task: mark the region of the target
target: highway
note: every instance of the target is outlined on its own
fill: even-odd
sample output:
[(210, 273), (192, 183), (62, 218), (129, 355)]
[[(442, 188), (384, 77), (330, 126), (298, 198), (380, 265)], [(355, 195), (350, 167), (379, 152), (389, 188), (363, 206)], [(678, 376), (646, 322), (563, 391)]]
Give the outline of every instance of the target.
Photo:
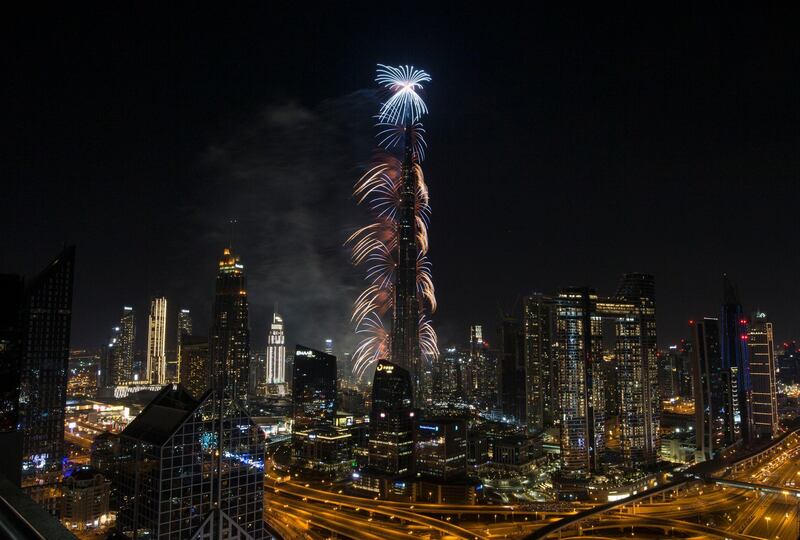
[[(287, 480), (276, 475), (268, 467), (265, 496), (266, 519), (284, 538), (291, 540), (328, 538), (332, 533), (339, 537), (366, 540), (412, 538), (449, 539), (534, 538), (616, 538), (633, 536), (637, 538), (712, 538), (742, 540), (798, 538), (798, 498), (795, 494), (794, 482), (800, 483), (800, 438), (792, 437), (761, 462), (751, 462), (728, 472), (724, 479), (692, 480), (662, 487), (662, 491), (602, 508), (586, 504), (576, 504), (573, 511), (549, 511), (517, 505), (467, 505), (397, 502), (358, 497), (343, 493), (342, 488), (323, 483), (306, 483), (295, 479)], [(575, 525), (551, 534), (539, 534), (573, 519), (577, 517)], [(756, 486), (773, 486), (773, 490), (755, 489)], [(717, 485), (716, 480), (737, 485)]]

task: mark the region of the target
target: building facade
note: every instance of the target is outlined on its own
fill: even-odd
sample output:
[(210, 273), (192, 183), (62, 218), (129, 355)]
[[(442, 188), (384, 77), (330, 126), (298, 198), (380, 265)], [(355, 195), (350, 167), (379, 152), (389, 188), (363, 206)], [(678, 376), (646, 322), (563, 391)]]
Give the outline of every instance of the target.
[(711, 318), (690, 322), (693, 339), (692, 344), (692, 362), (694, 370), (695, 429), (696, 445), (700, 460), (712, 460), (723, 448), (734, 442), (732, 427), (731, 411), (726, 407), (730, 400), (731, 382), (730, 372), (723, 367), (719, 339), (719, 320)]
[(752, 315), (747, 336), (748, 340), (750, 371), (752, 390), (751, 395), (752, 401), (751, 406), (754, 434), (755, 438), (770, 438), (778, 434), (779, 426), (776, 381), (776, 375), (777, 371), (774, 347), (773, 326), (764, 312), (757, 312)]
[(415, 415), (411, 374), (399, 365), (385, 360), (378, 360), (373, 381), (372, 408), (370, 414), (369, 468), (375, 472), (398, 477), (410, 475), (414, 471), (413, 453), (414, 423)]
[(193, 334), (193, 328), (191, 312), (190, 310), (185, 308), (178, 311), (176, 341), (176, 356), (175, 375), (174, 382), (182, 382), (180, 378), (182, 371), (181, 367), (182, 359), (182, 348), (184, 336)]
[(56, 500), (52, 487), (61, 474), (64, 451), (64, 411), (66, 399), (75, 253), (75, 247), (68, 247), (35, 278), (26, 284), (22, 305), (22, 320), (23, 340), (20, 377), (18, 428), (22, 436), (22, 485), (36, 501), (46, 504), (52, 510), (51, 502)]
[(196, 538), (263, 539), (266, 534), (263, 520), (264, 480), (264, 435), (237, 402), (211, 389), (197, 400), (178, 384), (166, 386), (120, 435), (117, 478), (120, 508), (117, 520), (118, 532), (131, 536), (161, 539), (191, 539)]
[(267, 338), (266, 359), (266, 382), (268, 385), (273, 384), (284, 384), (286, 381), (286, 350), (283, 318), (280, 314), (274, 313), (273, 318)]
[(730, 373), (730, 391), (727, 395), (728, 400), (726, 407), (732, 412), (728, 417), (732, 424), (727, 428), (733, 432), (733, 440), (741, 439), (749, 443), (752, 437), (753, 428), (752, 424), (750, 371), (749, 362), (749, 353), (747, 345), (748, 322), (739, 299), (738, 291), (728, 278), (727, 275), (723, 275), (723, 303), (721, 308), (720, 327), (720, 343), (723, 368)]
[(448, 417), (421, 418), (416, 424), (415, 429), (416, 435), (414, 439), (416, 472), (417, 476), (444, 482), (462, 479), (466, 476), (467, 466), (467, 441), (466, 424), (463, 419)]
[(525, 298), (524, 304), (523, 325), (524, 336), (526, 413), (528, 431), (539, 431), (552, 424), (556, 408), (555, 379), (552, 361), (553, 313), (553, 299), (537, 293)]
[(210, 388), (211, 382), (211, 369), (209, 353), (209, 342), (206, 336), (191, 335), (183, 334), (182, 339), (181, 354), (182, 360), (180, 366), (181, 370), (179, 375), (182, 384), (193, 396), (198, 397), (202, 395)]
[(147, 379), (150, 384), (156, 384), (160, 385), (166, 383), (166, 335), (167, 313), (167, 299), (164, 297), (156, 297), (152, 299), (148, 323), (147, 362)]
[(132, 383), (134, 379), (134, 363), (136, 332), (135, 317), (135, 313), (132, 307), (128, 306), (124, 306), (119, 325), (120, 330), (117, 336), (117, 341), (115, 349), (115, 358), (114, 381), (116, 386), (126, 385)]
[(498, 341), (501, 347), (501, 354), (498, 365), (499, 375), (499, 391), (501, 410), (506, 421), (524, 425), (527, 421), (526, 412), (527, 408), (526, 389), (525, 345), (523, 332), (517, 319), (506, 316), (503, 321), (498, 333)]
[(558, 364), (561, 463), (564, 474), (585, 475), (599, 470), (601, 457), (605, 449), (605, 421), (603, 380), (601, 376), (603, 359), (601, 318), (596, 314), (597, 295), (594, 290), (586, 288), (569, 288), (561, 291), (556, 299), (556, 342), (555, 351)]
[(615, 356), (618, 364), (619, 410), (620, 442), (623, 458), (629, 466), (655, 465), (660, 451), (660, 421), (661, 401), (658, 390), (658, 351), (657, 346), (654, 279), (651, 274), (629, 273), (623, 276), (616, 295), (611, 302), (607, 301), (600, 304), (600, 315), (614, 315), (616, 329)]
[(214, 387), (223, 389), (226, 394), (246, 402), (249, 387), (250, 342), (249, 335), (249, 309), (244, 268), (238, 257), (233, 254), (231, 248), (225, 248), (219, 262), (216, 282), (209, 347), (212, 372), (212, 377), (215, 381)]

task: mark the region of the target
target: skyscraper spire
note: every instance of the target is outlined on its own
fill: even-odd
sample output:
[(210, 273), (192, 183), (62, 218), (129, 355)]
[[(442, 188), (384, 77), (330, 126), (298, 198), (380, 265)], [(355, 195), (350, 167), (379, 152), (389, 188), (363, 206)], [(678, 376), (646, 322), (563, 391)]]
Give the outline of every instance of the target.
[[(380, 146), (386, 151), (356, 184), (355, 193), (360, 202), (369, 202), (375, 214), (375, 222), (356, 231), (349, 239), (354, 264), (370, 263), (367, 272), (368, 286), (355, 302), (352, 319), (363, 338), (353, 357), (355, 374), (361, 376), (379, 360), (387, 358), (410, 373), (414, 391), (418, 393), (425, 371), (425, 364), (438, 355), (436, 335), (427, 317), (437, 307), (427, 254), (428, 246), (427, 230), (430, 210), (427, 189), (420, 164), (423, 158), (425, 144), (420, 117), (428, 111), (419, 93), (423, 82), (431, 81), (428, 74), (411, 66), (394, 67), (379, 65), (376, 81), (387, 90), (388, 98), (382, 105), (378, 117)], [(386, 328), (385, 319), (391, 312), (391, 328)]]

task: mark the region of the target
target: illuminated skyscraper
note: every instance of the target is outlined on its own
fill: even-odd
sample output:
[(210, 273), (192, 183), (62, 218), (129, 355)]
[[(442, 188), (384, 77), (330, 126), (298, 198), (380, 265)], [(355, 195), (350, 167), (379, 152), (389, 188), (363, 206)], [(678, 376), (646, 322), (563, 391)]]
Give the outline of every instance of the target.
[(66, 398), (75, 250), (74, 246), (67, 248), (38, 276), (26, 284), (22, 306), (23, 349), (20, 379), (18, 428), (22, 435), (22, 485), (35, 500), (51, 506), (50, 486), (61, 474), (62, 460), (65, 456), (64, 447), (64, 411)]
[(274, 313), (272, 323), (267, 338), (266, 361), (267, 366), (266, 373), (266, 384), (284, 384), (286, 380), (285, 372), (286, 368), (286, 353), (284, 329), (284, 323), (282, 317), (278, 313)]
[(113, 327), (109, 341), (101, 354), (101, 366), (99, 383), (103, 387), (111, 387), (128, 384), (133, 381), (133, 366), (135, 331), (135, 325), (133, 309), (125, 305), (119, 324)]
[(764, 312), (757, 312), (753, 314), (748, 333), (748, 340), (752, 397), (751, 407), (753, 418), (754, 433), (756, 437), (764, 437), (769, 438), (775, 436), (778, 432), (779, 425), (776, 384), (776, 367), (773, 336), (773, 327)]
[(490, 351), (487, 343), (484, 339), (482, 325), (470, 325), (470, 346), (469, 364), (466, 377), (467, 391), (467, 397), (482, 409), (492, 409), (497, 403), (497, 395), (498, 377), (495, 351)]
[(293, 423), (292, 440), (293, 461), (296, 466), (317, 471), (328, 476), (343, 478), (353, 468), (350, 464), (351, 455), (350, 434), (346, 429), (339, 428), (336, 423), (337, 399), (337, 372), (336, 357), (319, 351), (298, 345), (295, 352), (292, 382)]
[(419, 339), (420, 305), (418, 295), (417, 267), (420, 254), (417, 229), (418, 225), (417, 208), (417, 171), (414, 166), (416, 160), (412, 143), (407, 140), (401, 173), (400, 194), (400, 203), (396, 214), (398, 251), (397, 266), (395, 270), (394, 306), (391, 340), (391, 361), (405, 369), (410, 373), (415, 396), (420, 392), (425, 370), (421, 353)]
[(451, 406), (456, 403), (467, 403), (466, 398), (465, 374), (469, 359), (469, 354), (454, 347), (450, 347), (444, 350), (443, 354), (433, 361), (431, 378), (432, 384), (432, 396), (435, 403), (446, 406)]
[[(625, 466), (633, 469), (655, 465), (660, 448), (660, 404), (658, 381), (654, 280), (650, 274), (630, 273), (623, 276), (616, 295), (612, 297), (600, 297), (590, 288), (571, 288), (563, 290), (554, 301), (556, 308), (556, 337), (553, 349), (558, 366), (562, 469), (567, 473), (582, 474), (597, 472), (605, 449), (605, 419), (610, 414), (619, 414), (620, 447)], [(614, 321), (615, 339), (613, 357), (605, 361), (603, 346), (603, 320)], [(615, 410), (607, 410), (607, 404), (613, 406)]]
[(379, 360), (374, 374), (372, 393), (372, 407), (370, 415), (369, 466), (372, 471), (395, 476), (404, 476), (413, 472), (414, 410), (412, 380), (408, 371), (396, 364), (385, 360)]
[(620, 445), (625, 462), (632, 466), (655, 464), (660, 450), (660, 437), (659, 432), (661, 403), (658, 390), (658, 370), (655, 309), (655, 288), (653, 275), (637, 273), (628, 273), (623, 276), (615, 298), (598, 304), (601, 315), (614, 315), (616, 326), (615, 356), (618, 366)]
[(176, 381), (180, 382), (182, 355), (183, 336), (193, 334), (191, 311), (188, 309), (181, 309), (178, 314), (177, 324), (176, 349)]
[(293, 413), (293, 420), (295, 431), (317, 428), (332, 428), (335, 422), (337, 387), (336, 357), (322, 352), (298, 345), (295, 352), (293, 371), (293, 386), (292, 391)]
[(219, 268), (216, 283), (209, 351), (211, 359), (212, 375), (215, 379), (215, 387), (223, 388), (226, 395), (246, 401), (248, 390), (248, 378), (250, 358), (249, 325), (249, 312), (244, 267), (237, 256), (233, 255), (230, 248), (225, 248), (219, 263)]
[(750, 407), (751, 401), (750, 396), (751, 390), (749, 360), (747, 344), (747, 321), (738, 296), (738, 291), (729, 280), (727, 275), (723, 275), (723, 304), (721, 309), (720, 328), (720, 338), (722, 365), (726, 372), (730, 374), (730, 391), (726, 396), (726, 409), (732, 413), (727, 416), (729, 423), (725, 429), (733, 434), (730, 438), (733, 442), (743, 437), (746, 442), (750, 442), (752, 433), (752, 413)]
[(128, 306), (124, 306), (119, 326), (121, 330), (117, 336), (117, 345), (115, 353), (116, 364), (114, 381), (116, 385), (125, 385), (133, 382), (133, 371), (135, 348), (135, 316), (133, 308)]
[(197, 397), (202, 396), (205, 391), (211, 387), (211, 370), (209, 356), (209, 344), (207, 336), (201, 336), (184, 334), (182, 338), (182, 358), (180, 376), (181, 383), (193, 396)]
[(118, 366), (117, 355), (118, 357), (119, 338), (121, 331), (121, 326), (114, 326), (111, 331), (111, 335), (106, 346), (101, 350), (100, 357), (99, 375), (97, 383), (100, 388), (107, 388), (115, 386), (117, 377), (116, 371)]
[[(430, 361), (438, 356), (437, 338), (427, 315), (436, 309), (436, 304), (430, 264), (427, 259), (430, 209), (428, 191), (421, 168), (425, 145), (421, 117), (428, 111), (419, 93), (430, 78), (428, 74), (411, 66), (392, 67), (380, 64), (378, 68), (376, 81), (391, 95), (382, 105), (379, 114), (380, 144), (386, 151), (355, 185), (355, 193), (361, 202), (369, 202), (375, 211), (376, 222), (354, 232), (346, 242), (352, 246), (352, 261), (358, 265), (369, 262), (368, 279), (369, 285), (354, 303), (353, 319), (363, 339), (355, 354), (355, 368), (357, 376), (362, 376), (368, 366), (387, 357), (410, 373), (415, 398), (420, 402), (431, 400)], [(391, 330), (386, 328), (382, 318), (390, 313), (392, 317)]]
[(602, 383), (602, 320), (596, 313), (597, 295), (594, 290), (586, 288), (569, 288), (561, 291), (556, 299), (556, 345), (555, 349), (558, 366), (561, 458), (562, 470), (568, 474), (584, 475), (598, 470), (605, 445), (604, 389)]
[(523, 327), (524, 335), (526, 414), (527, 426), (530, 431), (539, 431), (552, 422), (555, 408), (554, 378), (552, 362), (553, 304), (551, 299), (538, 293), (526, 298), (524, 304)]
[(166, 332), (167, 310), (167, 299), (164, 297), (154, 297), (151, 302), (148, 329), (147, 370), (148, 381), (152, 384), (166, 384)]
[(334, 353), (334, 346), (333, 339), (329, 338), (325, 338), (325, 343), (324, 352), (327, 354), (333, 355)]

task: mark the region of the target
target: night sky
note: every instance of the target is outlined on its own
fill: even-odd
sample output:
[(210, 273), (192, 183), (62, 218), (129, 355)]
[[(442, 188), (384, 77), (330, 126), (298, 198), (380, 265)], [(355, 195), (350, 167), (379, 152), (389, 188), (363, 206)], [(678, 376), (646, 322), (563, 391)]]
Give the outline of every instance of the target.
[(231, 238), (229, 219), (239, 219), (231, 237), (249, 275), (253, 347), (262, 347), (274, 303), (287, 319), (288, 342), (320, 346), (326, 336), (345, 346), (354, 342), (348, 314), (363, 272), (349, 266), (343, 241), (369, 218), (350, 196), (351, 187), (370, 158), (375, 144), (372, 123), (379, 99), (373, 83), (375, 63), (414, 64), (432, 74), (425, 96), (431, 112), (425, 120), (429, 150), (424, 167), (432, 198), (431, 257), (440, 310), (432, 316), (442, 344), (466, 342), (470, 322), (494, 327), (502, 312), (518, 310), (523, 294), (585, 284), (612, 295), (622, 272), (642, 270), (656, 275), (659, 345), (666, 346), (685, 335), (687, 318), (718, 315), (723, 271), (738, 284), (745, 309), (761, 308), (774, 320), (778, 339), (800, 338), (798, 301), (800, 141), (800, 22), (797, 12), (759, 11), (734, 12), (723, 4), (700, 11), (690, 3), (648, 12), (607, 8), (555, 11), (488, 4), (471, 11), (462, 3), (390, 4), (335, 2), (285, 13), (269, 2), (207, 13), (194, 6), (121, 4), (119, 9), (3, 14), (2, 197), (0, 201), (0, 272), (35, 273), (68, 241), (78, 245), (72, 340), (75, 346), (100, 346), (126, 303), (139, 309), (139, 344), (143, 344), (150, 295), (164, 293), (173, 315), (180, 306), (192, 309), (198, 334), (208, 327), (217, 259)]

